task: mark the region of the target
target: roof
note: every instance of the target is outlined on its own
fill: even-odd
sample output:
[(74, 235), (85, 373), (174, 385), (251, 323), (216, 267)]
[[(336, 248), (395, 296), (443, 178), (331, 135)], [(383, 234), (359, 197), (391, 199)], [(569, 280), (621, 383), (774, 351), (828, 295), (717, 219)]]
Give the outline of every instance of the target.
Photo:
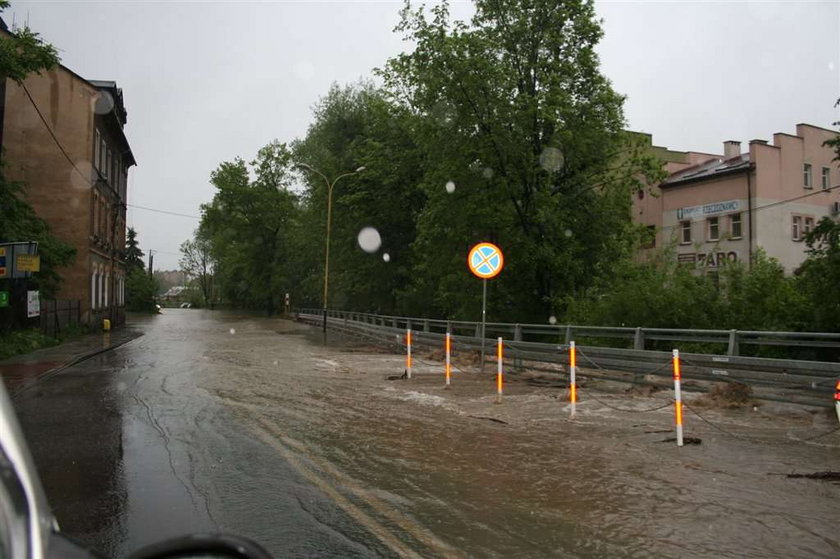
[(707, 180), (713, 180), (719, 177), (749, 171), (752, 167), (749, 153), (745, 153), (726, 160), (718, 158), (688, 168), (677, 172), (668, 177), (660, 186), (665, 187)]

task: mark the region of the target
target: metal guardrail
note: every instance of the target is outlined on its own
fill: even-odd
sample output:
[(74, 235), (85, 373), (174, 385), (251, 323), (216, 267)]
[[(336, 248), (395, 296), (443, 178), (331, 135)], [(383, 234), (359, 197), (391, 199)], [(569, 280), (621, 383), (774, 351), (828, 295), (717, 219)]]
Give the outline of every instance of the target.
[[(738, 382), (750, 385), (756, 398), (831, 408), (835, 380), (840, 377), (840, 363), (737, 356), (738, 343), (840, 348), (840, 334), (657, 329), (596, 327), (590, 326), (487, 323), (486, 330), (488, 338), (503, 337), (508, 358), (515, 369), (526, 363), (529, 369), (545, 370), (563, 377), (565, 373), (557, 365), (568, 366), (568, 342), (575, 340), (580, 354), (578, 363), (600, 378), (632, 383), (670, 381), (671, 352), (644, 349), (644, 339), (670, 341), (678, 348), (681, 342), (721, 343), (724, 335), (729, 351), (728, 355), (681, 352), (684, 386), (690, 390), (708, 391), (708, 382)], [(473, 351), (481, 349), (480, 323), (390, 316), (340, 311), (328, 311), (328, 327), (375, 341), (393, 341), (400, 345), (405, 329), (412, 328), (414, 345), (442, 348), (445, 333), (450, 332), (456, 350)], [(620, 348), (585, 345), (580, 340), (604, 337), (633, 339), (634, 348)], [(298, 319), (313, 324), (322, 324), (323, 311), (318, 309), (300, 309), (296, 314)]]

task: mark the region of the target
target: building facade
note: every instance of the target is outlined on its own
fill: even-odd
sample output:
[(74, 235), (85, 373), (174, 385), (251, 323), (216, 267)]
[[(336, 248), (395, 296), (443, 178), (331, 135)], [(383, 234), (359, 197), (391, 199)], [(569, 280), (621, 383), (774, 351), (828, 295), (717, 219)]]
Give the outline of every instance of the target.
[(806, 124), (797, 124), (795, 134), (775, 133), (772, 144), (762, 140), (752, 140), (744, 153), (738, 141), (724, 142), (722, 155), (666, 151), (665, 168), (670, 174), (651, 194), (641, 195), (634, 201), (634, 220), (655, 230), (655, 245), (674, 243), (679, 262), (713, 274), (726, 262), (742, 261), (748, 263), (759, 248), (779, 261), (787, 273), (793, 273), (807, 257), (804, 236), (825, 216), (836, 216), (840, 208), (840, 164), (832, 160), (836, 154), (822, 143), (836, 136), (838, 132)]
[(64, 280), (57, 298), (81, 301), (83, 322), (98, 323), (106, 317), (116, 324), (124, 323), (125, 251), (125, 227), (128, 172), (136, 163), (124, 132), (127, 117), (121, 90), (112, 82), (86, 80), (62, 65), (36, 75), (30, 75), (21, 85), (6, 79), (1, 127), (6, 176), (27, 184), (26, 198), (38, 215), (48, 223), (53, 234), (76, 249), (75, 261), (68, 267), (58, 271)]

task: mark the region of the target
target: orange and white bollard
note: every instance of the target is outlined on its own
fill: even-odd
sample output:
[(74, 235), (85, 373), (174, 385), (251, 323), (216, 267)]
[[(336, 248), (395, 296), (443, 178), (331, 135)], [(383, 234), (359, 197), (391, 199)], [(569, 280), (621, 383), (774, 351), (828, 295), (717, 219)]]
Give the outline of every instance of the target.
[(840, 380), (837, 380), (835, 388), (835, 395), (834, 395), (836, 414), (837, 412), (838, 421), (840, 421)]
[(571, 417), (574, 417), (576, 412), (577, 392), (576, 385), (576, 351), (575, 342), (571, 340), (569, 349), (570, 351), (570, 413)]
[(411, 347), (411, 329), (407, 329), (406, 342), (407, 347), (406, 366), (406, 377), (410, 380), (412, 372)]
[(447, 389), (450, 385), (451, 371), (451, 337), (448, 331), (445, 336), (445, 383)]
[(496, 403), (501, 403), (502, 399), (503, 389), (503, 338), (499, 336), (498, 340), (497, 351), (497, 399)]
[(679, 352), (679, 349), (673, 349), (673, 372), (675, 391), (675, 412), (677, 443), (679, 447), (683, 446), (683, 418), (681, 396), (681, 378)]

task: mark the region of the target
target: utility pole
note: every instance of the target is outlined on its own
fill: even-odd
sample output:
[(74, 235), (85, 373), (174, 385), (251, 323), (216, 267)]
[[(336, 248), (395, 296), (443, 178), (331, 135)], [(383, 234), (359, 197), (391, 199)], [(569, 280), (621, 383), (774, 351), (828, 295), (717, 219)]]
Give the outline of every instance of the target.
[(150, 249), (149, 252), (149, 277), (152, 278), (153, 276), (153, 253), (154, 251)]

